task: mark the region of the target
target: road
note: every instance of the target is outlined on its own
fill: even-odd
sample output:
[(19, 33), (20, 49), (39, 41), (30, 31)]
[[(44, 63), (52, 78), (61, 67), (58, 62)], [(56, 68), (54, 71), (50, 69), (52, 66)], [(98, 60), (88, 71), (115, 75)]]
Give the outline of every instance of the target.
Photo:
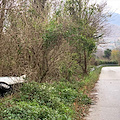
[(98, 83), (97, 83), (95, 88), (97, 92), (91, 93), (96, 95), (96, 103), (90, 107), (89, 114), (85, 119), (86, 120), (120, 120), (120, 67), (103, 67), (102, 69)]

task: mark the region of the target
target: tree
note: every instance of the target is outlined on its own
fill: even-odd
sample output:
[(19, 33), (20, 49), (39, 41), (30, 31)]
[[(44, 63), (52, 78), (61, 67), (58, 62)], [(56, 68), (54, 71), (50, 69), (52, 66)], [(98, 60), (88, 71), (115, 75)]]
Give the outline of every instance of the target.
[(104, 52), (104, 57), (108, 59), (110, 59), (111, 53), (112, 51), (110, 49), (106, 49)]
[[(7, 19), (10, 22), (4, 33), (4, 38), (2, 41), (2, 46), (0, 52), (1, 52), (0, 61), (1, 65), (0, 66), (2, 71), (2, 75), (18, 75), (25, 74), (29, 75), (31, 79), (36, 80), (40, 82), (44, 82), (44, 80), (49, 79), (54, 79), (58, 80), (60, 76), (64, 76), (66, 79), (70, 80), (73, 75), (75, 79), (79, 75), (84, 73), (86, 75), (89, 71), (89, 62), (94, 51), (96, 47), (96, 43), (98, 39), (102, 35), (101, 31), (104, 26), (103, 24), (107, 16), (103, 11), (105, 4), (100, 5), (94, 4), (89, 6), (88, 0), (67, 0), (66, 3), (60, 3), (61, 5), (55, 9), (55, 12), (52, 12), (53, 8), (49, 8), (54, 6), (51, 1), (51, 5), (45, 7), (45, 0), (35, 0), (30, 2), (30, 3), (27, 7), (25, 3), (24, 4), (25, 0), (21, 0), (21, 4), (17, 7), (11, 10)], [(61, 73), (58, 71), (61, 70)], [(100, 35), (97, 33), (101, 33)]]
[(117, 57), (119, 53), (119, 50), (115, 49), (113, 49), (111, 53), (111, 59), (117, 61)]
[[(94, 51), (96, 47), (95, 43), (99, 40), (100, 36), (101, 38), (104, 32), (103, 27), (104, 29), (104, 24), (107, 19), (107, 17), (110, 15), (107, 13), (103, 12), (106, 5), (106, 3), (99, 5), (95, 3), (96, 4), (89, 5), (89, 1), (87, 0), (67, 0), (65, 7), (66, 13), (68, 15), (65, 17), (69, 19), (67, 20), (71, 20), (70, 24), (68, 28), (67, 33), (69, 39), (68, 40), (70, 44), (73, 48), (73, 51), (77, 53), (78, 55), (78, 62), (81, 67), (83, 71), (83, 73), (87, 74), (88, 70), (88, 67), (91, 56)], [(68, 17), (69, 14), (70, 17)]]
[(120, 64), (120, 52), (119, 48), (115, 48), (117, 49), (112, 50), (111, 55), (111, 59), (118, 62), (119, 66)]
[(0, 63), (2, 64), (0, 67), (1, 70), (1, 74), (5, 76), (5, 75), (14, 76), (12, 75), (20, 76), (21, 74), (25, 74), (27, 71), (27, 74), (30, 78), (35, 80), (41, 82), (45, 80), (47, 75), (48, 76), (52, 75), (55, 77), (48, 77), (53, 79), (57, 76), (53, 75), (57, 73), (56, 66), (56, 61), (59, 62), (58, 58), (61, 54), (59, 53), (62, 42), (62, 26), (60, 26), (58, 20), (57, 20), (53, 17), (52, 19), (48, 19), (49, 16), (43, 10), (42, 12), (40, 7), (35, 7), (33, 3), (27, 6), (25, 6), (24, 2), (21, 2), (21, 3), (18, 8), (14, 9), (12, 9), (8, 17), (9, 25), (6, 30), (4, 35), (4, 39), (2, 41), (1, 55)]

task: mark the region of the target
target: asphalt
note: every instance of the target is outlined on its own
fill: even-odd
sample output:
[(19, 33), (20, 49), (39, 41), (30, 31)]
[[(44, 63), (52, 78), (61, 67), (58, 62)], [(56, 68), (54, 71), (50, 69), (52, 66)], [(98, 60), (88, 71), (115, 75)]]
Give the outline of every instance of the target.
[(96, 84), (95, 91), (97, 92), (93, 92), (92, 95), (95, 95), (96, 99), (94, 99), (95, 104), (91, 105), (91, 107), (90, 107), (88, 116), (84, 119), (87, 120), (120, 120), (120, 67), (103, 67), (100, 75), (98, 83)]

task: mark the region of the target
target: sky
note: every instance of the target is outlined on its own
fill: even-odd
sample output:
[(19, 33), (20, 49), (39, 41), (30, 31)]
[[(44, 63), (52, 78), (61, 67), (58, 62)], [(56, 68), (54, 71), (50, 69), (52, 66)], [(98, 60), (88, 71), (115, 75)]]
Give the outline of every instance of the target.
[(120, 15), (120, 0), (92, 0), (90, 1), (100, 3), (107, 2), (107, 8), (112, 12), (119, 13)]

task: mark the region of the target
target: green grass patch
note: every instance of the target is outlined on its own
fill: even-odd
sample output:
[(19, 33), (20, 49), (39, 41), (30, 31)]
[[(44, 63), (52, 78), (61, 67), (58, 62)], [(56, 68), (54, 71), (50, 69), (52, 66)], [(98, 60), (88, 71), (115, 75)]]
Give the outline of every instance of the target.
[[(73, 120), (78, 118), (77, 113), (79, 114), (79, 118), (83, 118), (85, 110), (84, 112), (83, 110), (85, 106), (89, 106), (90, 102), (91, 104), (91, 100), (88, 95), (88, 94), (94, 86), (95, 83), (98, 79), (99, 74), (101, 68), (99, 68), (89, 74), (89, 76), (83, 77), (85, 78), (80, 81), (71, 81), (73, 82), (63, 81), (55, 82), (51, 84), (45, 83), (41, 83), (41, 84), (36, 82), (26, 83), (20, 88), (20, 92), (12, 98), (6, 97), (5, 98), (0, 100), (0, 107), (1, 109), (0, 114), (0, 118), (3, 120)], [(78, 109), (80, 110), (75, 110)]]

